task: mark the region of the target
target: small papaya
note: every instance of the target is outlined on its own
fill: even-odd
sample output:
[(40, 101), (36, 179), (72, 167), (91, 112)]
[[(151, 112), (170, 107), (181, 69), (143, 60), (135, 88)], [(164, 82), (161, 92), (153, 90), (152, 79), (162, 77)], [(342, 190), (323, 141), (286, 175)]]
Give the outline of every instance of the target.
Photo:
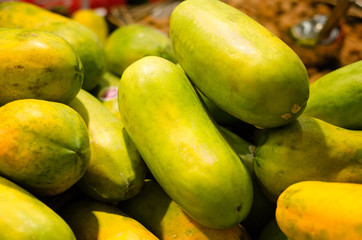
[[(286, 235), (282, 232), (274, 216), (268, 223), (267, 223), (265, 227), (261, 230), (260, 235), (258, 238), (258, 240), (288, 240), (288, 239)], [(291, 237), (289, 240), (292, 240)]]
[(144, 184), (140, 193), (128, 200), (120, 202), (121, 203), (117, 206), (126, 213), (141, 223), (158, 237), (163, 240), (183, 240), (185, 239), (192, 240), (250, 240), (248, 233), (242, 225), (238, 224), (225, 229), (217, 229), (204, 226), (196, 222), (182, 210), (182, 208), (169, 197), (155, 180), (151, 180), (147, 179)]
[(103, 202), (112, 203), (116, 203), (134, 196), (140, 191), (146, 175), (146, 166), (126, 130), (122, 121), (115, 116), (95, 97), (83, 89), (81, 89), (75, 99), (69, 105), (83, 117), (88, 128), (88, 132), (90, 137), (90, 148), (91, 154), (90, 159), (90, 163), (83, 177), (76, 183), (80, 190), (90, 197)]
[(76, 96), (83, 84), (84, 71), (81, 61), (72, 48), (64, 39), (54, 34), (48, 32), (37, 30), (0, 28), (0, 62), (2, 63), (0, 67), (0, 83), (2, 87), (0, 94), (0, 105), (19, 99), (30, 98), (47, 100), (64, 103), (68, 103)]
[(188, 0), (180, 3), (173, 11), (170, 18), (169, 35), (178, 62), (195, 85), (201, 92), (224, 111), (245, 122), (260, 128), (268, 128), (286, 125), (295, 119), (304, 111), (309, 95), (309, 79), (305, 66), (296, 53), (280, 39), (247, 15), (220, 0)]
[(276, 216), (276, 220), (282, 232), (291, 240), (327, 239), (350, 240), (358, 240), (362, 239), (362, 184), (318, 181), (301, 181), (290, 186), (282, 192), (277, 201)]
[(35, 99), (23, 99), (12, 101), (0, 107), (0, 175), (9, 179), (34, 194), (50, 196), (60, 194), (75, 184), (83, 175), (89, 165), (90, 157), (90, 144), (87, 126), (82, 118), (76, 111), (65, 104), (43, 100)]
[(362, 60), (358, 61), (337, 69), (319, 78), (310, 85), (310, 95), (307, 106), (303, 114), (318, 118), (322, 120), (343, 128), (355, 130), (362, 130), (362, 113), (361, 109), (362, 97)]
[(253, 195), (253, 189), (250, 175), (238, 156), (225, 139), (207, 113), (195, 89), (182, 70), (170, 61), (158, 56), (147, 56), (131, 64), (122, 75), (119, 85), (118, 94), (118, 103), (120, 114), (126, 129), (152, 174), (157, 181), (172, 199), (188, 214), (197, 222), (208, 227), (219, 228), (226, 228), (240, 223), (248, 214), (251, 207)]
[(60, 214), (65, 221), (69, 224), (78, 240), (97, 239), (101, 240), (105, 239), (120, 240), (158, 240), (158, 238), (136, 220), (128, 216), (121, 210), (115, 206), (100, 202), (90, 199), (84, 198), (71, 203), (60, 210)]
[(0, 3), (0, 27), (9, 28), (23, 28), (40, 30), (50, 32), (66, 40), (72, 47), (75, 52), (80, 58), (84, 68), (84, 79), (82, 87), (87, 90), (93, 89), (99, 81), (105, 69), (105, 59), (104, 50), (96, 34), (85, 26), (78, 22), (72, 19), (50, 11), (33, 4), (21, 1), (8, 1)]
[(76, 239), (71, 229), (65, 221), (61, 217), (33, 195), (18, 185), (2, 177), (0, 177), (0, 239), (19, 240), (31, 239), (74, 240)]

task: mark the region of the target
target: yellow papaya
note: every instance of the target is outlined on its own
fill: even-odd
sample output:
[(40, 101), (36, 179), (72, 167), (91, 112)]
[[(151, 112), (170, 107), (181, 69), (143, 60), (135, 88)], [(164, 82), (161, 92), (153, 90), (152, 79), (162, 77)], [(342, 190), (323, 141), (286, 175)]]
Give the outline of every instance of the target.
[(90, 144), (87, 126), (81, 116), (74, 110), (65, 104), (43, 100), (33, 99), (23, 99), (10, 102), (0, 107), (0, 175), (5, 177), (13, 181), (32, 193), (42, 195), (56, 195), (63, 192), (75, 184), (84, 174), (89, 164), (90, 156)]
[(225, 139), (207, 113), (196, 91), (182, 70), (169, 60), (156, 56), (147, 56), (131, 64), (125, 71), (120, 80), (118, 92), (118, 103), (120, 114), (126, 129), (152, 174), (157, 181), (172, 199), (182, 207), (194, 220), (203, 225), (215, 228), (226, 228), (240, 223), (248, 214), (252, 205), (253, 190), (250, 176), (245, 166)]
[(68, 103), (75, 97), (82, 86), (84, 70), (81, 62), (79, 58), (75, 53), (69, 43), (56, 35), (44, 31), (20, 29), (0, 28), (0, 64), (0, 83), (2, 87), (0, 94), (0, 106), (8, 102), (19, 99), (30, 98), (54, 101), (64, 103)]
[(176, 57), (176, 59), (198, 89), (208, 98), (223, 110), (245, 122), (261, 128), (268, 128), (286, 125), (295, 119), (304, 111), (309, 95), (309, 79), (305, 66), (296, 53), (280, 39), (247, 15), (220, 0), (188, 0), (180, 3), (173, 11), (170, 18), (169, 34)]
[(57, 35), (65, 39), (72, 47), (75, 52), (80, 58), (84, 68), (84, 79), (82, 87), (87, 90), (93, 89), (99, 81), (105, 68), (105, 61), (104, 50), (96, 34), (85, 26), (78, 22), (69, 18), (29, 3), (20, 1), (11, 1), (0, 3), (0, 27), (11, 28), (23, 28), (47, 31)]
[(276, 218), (278, 225), (285, 235), (291, 240), (307, 240), (311, 239), (320, 240), (318, 239), (332, 240), (336, 239), (341, 240), (358, 240), (362, 239), (362, 184), (315, 181), (301, 181), (290, 186), (278, 197), (276, 212)]

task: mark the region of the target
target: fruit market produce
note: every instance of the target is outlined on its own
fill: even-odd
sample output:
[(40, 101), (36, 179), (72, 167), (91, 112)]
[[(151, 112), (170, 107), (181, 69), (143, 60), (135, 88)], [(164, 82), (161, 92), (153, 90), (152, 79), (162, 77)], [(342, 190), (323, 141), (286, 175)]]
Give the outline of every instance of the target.
[(309, 115), (320, 119), (340, 127), (349, 129), (362, 130), (362, 81), (362, 60), (361, 60), (337, 69), (323, 76), (311, 84), (310, 89), (310, 97), (306, 108), (303, 114)]
[(97, 200), (109, 203), (116, 203), (134, 196), (139, 192), (143, 184), (146, 173), (146, 166), (136, 148), (125, 129), (123, 123), (106, 108), (100, 101), (85, 90), (81, 89), (77, 96), (69, 105), (79, 113), (84, 119), (88, 128), (90, 139), (90, 148), (91, 152), (90, 163), (84, 175), (78, 182), (78, 187), (87, 195)]
[(276, 201), (279, 195), (289, 186), (294, 183), (305, 180), (314, 180), (338, 182), (349, 182), (362, 184), (362, 131), (344, 129), (313, 117), (302, 115), (295, 121), (281, 128), (269, 129), (263, 133), (254, 155), (254, 170), (257, 177), (266, 193), (271, 200)]
[(358, 240), (362, 239), (362, 233), (361, 229), (362, 223), (362, 184), (313, 181), (303, 181), (290, 186), (282, 193), (278, 199), (276, 213), (276, 219), (280, 228), (290, 240), (299, 239), (297, 240), (318, 239)]
[(41, 239), (64, 240), (74, 240), (76, 239), (72, 231), (65, 221), (56, 213), (30, 193), (14, 183), (0, 176), (0, 229), (1, 227), (0, 235), (0, 239), (8, 240), (19, 239)]
[(44, 31), (20, 29), (0, 28), (0, 81), (2, 88), (0, 95), (0, 106), (17, 99), (31, 98), (49, 100), (64, 103), (68, 103), (76, 96), (82, 85), (83, 81), (83, 69), (82, 64), (79, 58), (74, 52), (71, 46), (63, 39), (53, 34)]
[(164, 191), (156, 181), (147, 179), (140, 193), (135, 197), (120, 203), (119, 207), (126, 213), (143, 224), (148, 229), (161, 239), (166, 240), (182, 240), (186, 239), (209, 240), (249, 240), (250, 238), (244, 227), (239, 224), (225, 229), (221, 229), (209, 228), (196, 222), (185, 213), (180, 206), (171, 199)]
[(291, 122), (303, 112), (309, 95), (309, 80), (305, 67), (295, 52), (282, 41), (265, 28), (249, 17), (236, 9), (218, 0), (188, 0), (180, 3), (173, 11), (170, 18), (170, 37), (178, 62), (199, 90), (223, 110), (245, 122), (260, 128), (267, 128), (281, 126)]
[(220, 133), (203, 106), (194, 88), (182, 70), (172, 62), (157, 56), (147, 56), (133, 63), (126, 69), (121, 78), (118, 93), (118, 101), (120, 113), (126, 129), (154, 177), (171, 198), (177, 203), (193, 218), (202, 225), (215, 228), (227, 228), (239, 223), (247, 216), (251, 208), (253, 193), (251, 178), (246, 168), (232, 148)]
[(31, 99), (23, 99), (10, 102), (0, 107), (0, 175), (14, 182), (34, 194), (41, 195), (56, 195), (63, 192), (73, 185), (82, 177), (88, 166), (90, 157), (89, 137), (87, 127), (81, 117), (75, 110), (64, 104), (45, 100)]
[(62, 210), (60, 214), (72, 229), (75, 235), (78, 240), (89, 239), (136, 240), (156, 240), (159, 238), (156, 237), (147, 229), (141, 224), (127, 215), (114, 205), (108, 205), (108, 204), (85, 198), (71, 203)]
[(175, 58), (171, 44), (171, 42), (167, 35), (153, 27), (137, 24), (128, 24), (130, 25), (121, 26), (110, 34), (106, 41), (104, 48), (105, 50), (107, 70), (120, 77), (126, 68), (132, 63), (146, 56), (159, 56), (169, 60), (175, 62)]
[(82, 87), (86, 90), (91, 90), (97, 85), (103, 73), (105, 67), (104, 50), (96, 34), (83, 25), (71, 19), (56, 13), (54, 13), (29, 3), (17, 1), (0, 3), (0, 27), (9, 28), (21, 28), (34, 29), (51, 32), (65, 39), (72, 46), (74, 51), (80, 58), (84, 68), (84, 79)]
[(94, 32), (98, 37), (99, 41), (103, 44), (104, 44), (108, 36), (109, 30), (108, 25), (106, 19), (102, 16), (97, 14), (96, 10), (92, 9), (80, 9), (76, 11), (71, 15), (72, 19), (84, 25)]

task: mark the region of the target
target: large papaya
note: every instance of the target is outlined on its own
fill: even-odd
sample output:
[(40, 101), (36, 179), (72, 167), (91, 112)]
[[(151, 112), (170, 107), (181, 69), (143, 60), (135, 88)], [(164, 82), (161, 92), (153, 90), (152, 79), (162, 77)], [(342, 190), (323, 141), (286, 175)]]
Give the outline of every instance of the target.
[(146, 173), (146, 166), (136, 148), (125, 129), (124, 124), (95, 97), (86, 91), (81, 89), (77, 96), (69, 105), (79, 113), (83, 118), (87, 125), (90, 138), (90, 146), (91, 152), (90, 163), (84, 175), (79, 181), (77, 185), (85, 194), (97, 200), (109, 203), (116, 203), (129, 198), (137, 194), (140, 190), (143, 184)]
[(0, 27), (13, 28), (24, 28), (48, 31), (61, 37), (68, 41), (77, 55), (79, 56), (84, 67), (84, 81), (82, 87), (87, 90), (90, 90), (95, 87), (103, 73), (105, 66), (105, 58), (103, 48), (96, 34), (80, 23), (61, 15), (29, 3), (18, 1), (12, 1), (0, 3)]
[(32, 239), (49, 240), (47, 239), (58, 240), (74, 240), (76, 239), (72, 231), (65, 221), (57, 214), (33, 195), (24, 189), (12, 182), (4, 178), (0, 177), (0, 239), (19, 240)]
[(54, 34), (43, 31), (35, 30), (20, 29), (0, 28), (0, 64), (0, 83), (2, 87), (0, 94), (0, 105), (18, 99), (30, 98), (41, 99), (65, 103), (69, 103), (75, 97), (82, 86), (84, 70), (80, 60), (71, 47), (68, 42)]
[(242, 225), (238, 224), (225, 229), (217, 229), (204, 226), (196, 222), (182, 210), (180, 206), (169, 197), (155, 180), (148, 180), (147, 178), (140, 193), (131, 199), (122, 202), (118, 205), (123, 211), (141, 223), (158, 237), (163, 240), (182, 240), (186, 239), (191, 240), (250, 240), (249, 234)]
[(310, 97), (306, 108), (303, 114), (315, 117), (340, 127), (349, 129), (362, 130), (362, 113), (361, 108), (362, 104), (362, 60), (361, 60), (337, 69), (323, 76), (312, 83), (310, 87)]
[(301, 181), (290, 186), (278, 197), (276, 212), (276, 218), (278, 225), (288, 239), (293, 240), (328, 239), (349, 240), (358, 240), (362, 239), (362, 184), (315, 181)]
[(177, 60), (198, 89), (213, 102), (226, 112), (248, 123), (261, 128), (275, 127), (287, 124), (295, 119), (304, 111), (309, 94), (309, 80), (305, 66), (295, 52), (281, 40), (261, 25), (240, 11), (221, 1), (215, 0), (188, 0), (179, 4), (171, 14), (169, 35), (174, 49)]
[(227, 228), (239, 223), (248, 215), (251, 207), (253, 195), (252, 183), (248, 171), (237, 155), (224, 138), (206, 111), (196, 91), (182, 70), (171, 62), (163, 58), (155, 56), (147, 56), (135, 62), (126, 69), (120, 80), (118, 96), (120, 115), (129, 134), (154, 177), (171, 198), (177, 203), (195, 220), (205, 226), (217, 228)]
[(65, 104), (43, 100), (35, 99), (23, 99), (10, 102), (0, 107), (0, 175), (5, 177), (13, 181), (34, 194), (43, 195), (56, 195), (63, 192), (72, 186), (83, 176), (89, 164), (90, 154), (89, 138), (87, 126), (81, 116), (74, 110)]

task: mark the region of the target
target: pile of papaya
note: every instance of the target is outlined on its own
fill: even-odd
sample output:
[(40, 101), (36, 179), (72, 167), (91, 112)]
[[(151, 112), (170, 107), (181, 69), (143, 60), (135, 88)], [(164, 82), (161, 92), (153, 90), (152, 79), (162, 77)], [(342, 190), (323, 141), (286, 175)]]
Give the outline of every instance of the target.
[(176, 6), (171, 15), (168, 35), (147, 25), (131, 24), (108, 31), (105, 19), (88, 12), (67, 17), (25, 2), (13, 1), (0, 2), (0, 239), (43, 239), (47, 240), (90, 239), (232, 240), (236, 239), (343, 240), (357, 240), (362, 238), (362, 60), (336, 69), (311, 83), (305, 65), (290, 47), (260, 24), (242, 12), (219, 0), (186, 0)]

